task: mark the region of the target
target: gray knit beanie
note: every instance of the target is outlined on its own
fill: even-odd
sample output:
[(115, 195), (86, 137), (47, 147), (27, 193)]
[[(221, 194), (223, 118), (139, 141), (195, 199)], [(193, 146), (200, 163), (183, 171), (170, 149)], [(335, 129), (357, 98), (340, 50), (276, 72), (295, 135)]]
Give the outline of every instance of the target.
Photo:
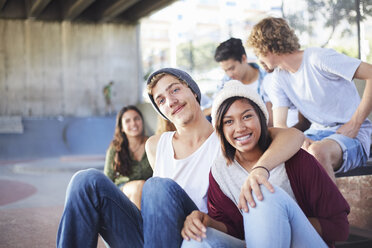
[[(189, 74), (179, 69), (173, 68), (164, 68), (159, 70), (158, 70), (153, 73), (148, 77), (147, 81), (147, 85), (150, 83), (153, 77), (161, 73), (169, 74), (174, 76), (180, 80), (186, 82), (188, 86), (192, 91), (194, 93), (197, 95), (197, 100), (200, 105), (201, 95), (201, 93), (199, 87)], [(155, 110), (164, 118), (168, 120), (164, 114), (160, 111), (155, 102), (152, 95), (148, 93), (148, 95)]]
[(268, 113), (266, 106), (262, 99), (258, 94), (258, 93), (254, 91), (239, 81), (235, 80), (231, 80), (227, 82), (226, 82), (223, 89), (219, 92), (218, 93), (213, 102), (211, 114), (212, 119), (212, 123), (215, 128), (216, 125), (217, 111), (222, 103), (229, 98), (236, 97), (243, 97), (249, 99), (258, 105), (258, 106), (262, 111), (263, 112), (266, 119), (266, 123), (268, 123), (269, 116)]

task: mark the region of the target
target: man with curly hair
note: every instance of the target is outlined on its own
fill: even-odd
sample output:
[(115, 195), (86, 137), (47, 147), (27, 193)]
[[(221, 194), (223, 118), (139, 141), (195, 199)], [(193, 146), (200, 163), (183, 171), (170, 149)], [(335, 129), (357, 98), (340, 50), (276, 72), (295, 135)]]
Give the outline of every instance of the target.
[[(372, 109), (372, 65), (325, 48), (308, 48), (301, 51), (298, 39), (293, 30), (284, 19), (270, 17), (262, 20), (254, 26), (247, 42), (248, 46), (253, 48), (260, 61), (270, 69), (275, 69), (273, 73), (274, 80), (268, 92), (273, 105), (273, 116), (274, 126), (281, 127), (286, 127), (285, 117), (291, 104), (295, 105), (299, 110), (312, 124), (311, 128), (305, 132), (306, 139), (302, 147), (315, 156), (326, 170), (331, 178), (335, 180), (334, 172), (345, 172), (359, 166), (363, 166), (369, 157), (371, 140), (372, 124), (367, 118)], [(353, 81), (354, 78), (365, 80), (366, 86), (361, 100)]]

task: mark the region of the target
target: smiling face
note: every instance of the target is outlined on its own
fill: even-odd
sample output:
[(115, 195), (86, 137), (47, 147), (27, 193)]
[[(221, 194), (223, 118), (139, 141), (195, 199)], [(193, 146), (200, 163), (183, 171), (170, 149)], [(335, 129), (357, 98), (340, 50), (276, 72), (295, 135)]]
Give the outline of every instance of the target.
[(167, 74), (162, 77), (152, 89), (152, 93), (155, 103), (161, 112), (163, 114), (173, 123), (176, 125), (179, 124), (186, 124), (190, 122), (193, 118), (195, 114), (198, 110), (201, 111), (199, 103), (198, 105), (196, 94), (194, 94), (188, 86), (175, 77)]
[(122, 131), (129, 137), (133, 137), (142, 136), (143, 130), (143, 121), (140, 115), (134, 110), (127, 110), (123, 115), (121, 119), (123, 129)]
[(228, 143), (235, 148), (238, 152), (249, 152), (254, 150), (259, 149), (258, 142), (260, 138), (261, 134), (261, 129), (260, 122), (259, 118), (252, 105), (245, 99), (239, 99), (232, 103), (232, 104), (225, 114), (222, 119), (223, 127), (223, 133)]

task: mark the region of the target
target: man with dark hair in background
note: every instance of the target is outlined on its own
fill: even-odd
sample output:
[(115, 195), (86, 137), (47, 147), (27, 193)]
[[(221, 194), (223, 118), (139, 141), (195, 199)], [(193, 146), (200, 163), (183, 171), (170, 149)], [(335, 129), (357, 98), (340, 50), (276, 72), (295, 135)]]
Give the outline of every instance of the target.
[[(226, 73), (219, 85), (218, 84), (216, 95), (223, 87), (226, 82), (233, 79), (241, 82), (246, 85), (248, 90), (254, 90), (259, 94), (265, 103), (269, 113), (269, 122), (268, 126), (273, 126), (272, 117), (272, 104), (266, 92), (265, 88), (270, 87), (272, 78), (270, 74), (273, 71), (264, 66), (264, 69), (260, 68), (257, 63), (249, 62), (241, 39), (234, 38), (230, 38), (219, 45), (216, 49), (214, 57), (216, 61), (225, 72)], [(287, 120), (287, 126), (293, 126), (302, 131), (304, 131), (311, 125), (297, 110), (293, 105), (288, 113)], [(210, 114), (211, 108), (204, 110), (204, 114), (206, 115)]]

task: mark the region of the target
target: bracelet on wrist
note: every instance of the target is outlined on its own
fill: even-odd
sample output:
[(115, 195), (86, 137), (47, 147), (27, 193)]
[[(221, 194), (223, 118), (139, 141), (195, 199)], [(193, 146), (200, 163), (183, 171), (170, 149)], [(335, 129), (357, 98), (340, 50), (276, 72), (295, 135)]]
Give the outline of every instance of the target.
[(270, 172), (266, 167), (262, 166), (255, 166), (257, 167), (253, 167), (251, 170), (251, 172), (256, 169), (258, 168), (262, 168), (262, 169), (266, 170), (266, 171), (268, 174), (268, 178), (267, 178), (268, 180), (270, 176)]

